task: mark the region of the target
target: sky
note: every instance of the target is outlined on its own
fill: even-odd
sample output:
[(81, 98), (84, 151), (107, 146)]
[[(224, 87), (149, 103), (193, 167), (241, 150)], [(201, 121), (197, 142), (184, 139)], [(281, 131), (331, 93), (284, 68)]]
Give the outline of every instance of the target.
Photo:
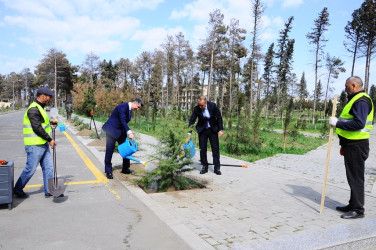
[[(239, 20), (239, 25), (247, 30), (247, 38), (244, 44), (246, 48), (250, 48), (252, 21), (251, 0), (85, 0), (0, 0), (0, 74), (4, 75), (14, 72), (18, 73), (27, 67), (33, 72), (45, 53), (52, 48), (64, 52), (72, 65), (81, 65), (89, 53), (94, 53), (102, 60), (115, 62), (121, 58), (134, 59), (144, 51), (153, 51), (161, 46), (168, 35), (175, 35), (182, 32), (195, 51), (207, 34), (209, 14), (218, 8), (224, 15), (224, 22), (229, 25), (232, 18)], [(311, 95), (314, 87), (314, 48), (306, 38), (306, 34), (312, 31), (315, 20), (324, 7), (328, 7), (330, 26), (324, 35), (327, 40), (323, 52), (339, 58), (345, 62), (346, 73), (342, 73), (332, 82), (333, 94), (340, 94), (344, 87), (345, 81), (351, 74), (352, 57), (343, 46), (345, 38), (344, 28), (351, 19), (352, 12), (361, 6), (362, 0), (263, 0), (264, 10), (259, 40), (264, 54), (271, 43), (277, 43), (280, 31), (289, 17), (294, 16), (290, 38), (295, 39), (293, 71), (299, 80), (304, 71)], [(364, 80), (365, 58), (359, 58), (356, 63), (355, 74)], [(376, 69), (374, 60), (371, 65), (370, 85), (376, 84)], [(319, 72), (321, 82), (325, 85), (327, 81), (326, 68), (322, 67)], [(264, 68), (261, 62), (260, 69)]]

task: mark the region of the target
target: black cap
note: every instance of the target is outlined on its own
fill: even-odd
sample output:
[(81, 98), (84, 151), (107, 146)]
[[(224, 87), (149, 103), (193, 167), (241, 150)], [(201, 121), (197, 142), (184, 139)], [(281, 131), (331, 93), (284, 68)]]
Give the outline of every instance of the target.
[(49, 89), (45, 87), (42, 87), (38, 89), (37, 92), (37, 96), (42, 94), (47, 95), (53, 97), (54, 95), (54, 93)]

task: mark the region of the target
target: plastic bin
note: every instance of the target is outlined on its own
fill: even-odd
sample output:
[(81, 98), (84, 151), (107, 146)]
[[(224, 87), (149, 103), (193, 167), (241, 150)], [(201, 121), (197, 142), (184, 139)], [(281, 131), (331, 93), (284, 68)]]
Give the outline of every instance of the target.
[(14, 162), (9, 160), (7, 165), (0, 165), (0, 204), (8, 204), (8, 209), (10, 210), (12, 209), (13, 199), (14, 176)]

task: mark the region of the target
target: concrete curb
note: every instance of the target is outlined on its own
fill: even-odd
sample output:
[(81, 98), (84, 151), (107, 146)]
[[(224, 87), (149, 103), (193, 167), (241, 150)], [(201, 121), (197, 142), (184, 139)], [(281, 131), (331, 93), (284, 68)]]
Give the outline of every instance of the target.
[[(122, 181), (114, 175), (114, 178), (125, 188), (131, 193), (146, 206), (162, 221), (168, 226), (184, 241), (193, 249), (211, 250), (216, 248), (214, 248), (187, 227), (168, 213), (155, 201), (139, 188)], [(100, 162), (103, 162), (102, 156), (100, 152), (96, 148), (92, 146), (87, 146), (88, 140), (83, 139), (81, 136), (75, 136), (76, 131), (75, 131), (68, 126), (68, 129)]]

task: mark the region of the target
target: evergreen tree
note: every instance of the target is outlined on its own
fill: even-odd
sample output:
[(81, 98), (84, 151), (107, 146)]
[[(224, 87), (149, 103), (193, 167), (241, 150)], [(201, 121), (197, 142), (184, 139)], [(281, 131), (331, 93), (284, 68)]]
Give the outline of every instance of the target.
[(344, 40), (344, 45), (348, 52), (352, 53), (353, 57), (352, 63), (352, 67), (351, 76), (353, 76), (354, 72), (355, 62), (357, 57), (360, 40), (361, 30), (360, 14), (360, 10), (358, 9), (352, 13), (352, 20), (348, 22), (345, 28), (345, 36), (347, 40), (345, 42)]
[(360, 48), (364, 57), (366, 58), (365, 76), (363, 88), (367, 94), (368, 90), (371, 60), (373, 59), (373, 55), (376, 49), (376, 0), (365, 0), (362, 4), (360, 10), (360, 25), (361, 29), (360, 42)]
[[(291, 16), (285, 24), (285, 28), (279, 32), (281, 37), (278, 40), (278, 50), (276, 54), (276, 58), (278, 58), (279, 62), (277, 66), (277, 75), (278, 79), (277, 80), (278, 84), (277, 89), (277, 110), (279, 110), (281, 106), (283, 107), (284, 105), (280, 105), (280, 100), (286, 101), (287, 99), (288, 74), (290, 73), (295, 40), (293, 39), (289, 39), (289, 34), (292, 28), (292, 22), (294, 18)], [(283, 110), (281, 107), (281, 111)], [(281, 114), (282, 116), (282, 111)]]
[(308, 96), (307, 83), (305, 77), (305, 72), (303, 72), (301, 78), (300, 82), (298, 88), (299, 86), (298, 90), (299, 94), (298, 93), (299, 99), (299, 104), (301, 110), (303, 107), (303, 103), (307, 100), (305, 100)]
[(336, 113), (336, 117), (340, 117), (339, 116), (341, 113), (343, 109), (347, 103), (347, 95), (345, 91), (342, 91), (339, 98), (339, 103), (337, 107)]
[[(375, 85), (372, 85), (370, 89), (370, 96), (372, 100), (374, 107), (376, 103), (376, 89)], [(374, 118), (376, 117), (376, 113), (374, 111)]]
[(320, 55), (322, 52), (323, 48), (325, 45), (324, 43), (327, 41), (324, 36), (325, 31), (327, 31), (329, 24), (330, 26), (329, 19), (329, 13), (326, 7), (324, 7), (322, 11), (319, 13), (319, 17), (314, 21), (314, 26), (311, 32), (306, 35), (309, 41), (309, 44), (313, 44), (315, 47), (315, 62), (314, 66), (315, 72), (315, 81), (314, 100), (312, 118), (312, 122), (314, 125), (315, 121), (315, 115), (317, 99), (315, 98), (319, 95), (316, 94), (318, 86), (318, 70), (320, 66), (321, 58), (320, 60)]
[(55, 96), (54, 101), (54, 107), (57, 107), (58, 100), (59, 96), (63, 96), (60, 90), (63, 89), (67, 95), (73, 87), (72, 76), (72, 70), (71, 66), (69, 62), (66, 58), (66, 54), (56, 49), (52, 48), (44, 54), (44, 57), (36, 67), (36, 76), (34, 84), (37, 86), (42, 86), (52, 88), (54, 89)]

